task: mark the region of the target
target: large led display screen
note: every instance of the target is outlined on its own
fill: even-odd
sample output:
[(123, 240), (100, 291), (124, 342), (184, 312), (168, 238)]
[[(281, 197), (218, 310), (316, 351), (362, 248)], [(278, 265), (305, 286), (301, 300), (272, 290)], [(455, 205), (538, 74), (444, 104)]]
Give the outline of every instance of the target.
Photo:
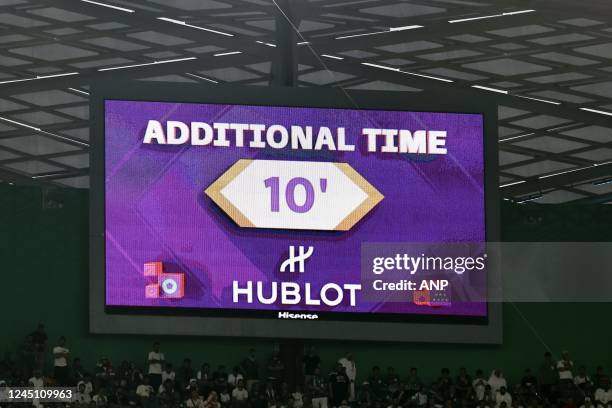
[[(104, 100), (104, 219), (105, 305), (107, 310), (164, 312), (294, 319), (404, 320), (416, 316), (455, 316), (483, 318), (487, 316), (487, 278), (483, 252), (486, 239), (485, 206), (484, 115), (471, 113), (200, 103), (161, 102), (108, 99)], [(463, 245), (458, 257), (457, 245)]]

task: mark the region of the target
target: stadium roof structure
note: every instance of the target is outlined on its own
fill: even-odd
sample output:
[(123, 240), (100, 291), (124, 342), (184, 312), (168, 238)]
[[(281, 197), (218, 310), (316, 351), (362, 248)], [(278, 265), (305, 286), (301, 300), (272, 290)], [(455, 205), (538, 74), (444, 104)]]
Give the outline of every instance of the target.
[(199, 83), (226, 83), (267, 86), (279, 76), (278, 64), (295, 61), (295, 86), (331, 86), (349, 89), (400, 90), (409, 92), (469, 90), (477, 97), (481, 93), (494, 94), (499, 103), (499, 143), (500, 185), (502, 198), (514, 201), (612, 203), (612, 4), (607, 0), (580, 2), (569, 0), (142, 0), (0, 0), (0, 179), (9, 182), (85, 188), (89, 187), (89, 83), (102, 78)]

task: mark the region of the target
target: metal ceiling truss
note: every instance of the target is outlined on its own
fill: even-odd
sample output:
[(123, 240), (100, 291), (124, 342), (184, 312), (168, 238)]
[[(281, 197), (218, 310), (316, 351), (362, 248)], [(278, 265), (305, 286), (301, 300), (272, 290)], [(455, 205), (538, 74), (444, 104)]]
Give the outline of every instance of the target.
[(273, 62), (279, 61), (277, 44), (286, 49), (286, 37), (279, 43), (275, 33), (280, 6), (293, 16), (298, 32), (291, 41), (309, 43), (296, 45), (297, 86), (332, 86), (350, 89), (378, 89), (420, 92), (431, 90), (471, 92), (476, 98), (484, 92), (495, 96), (499, 103), (500, 185), (503, 198), (516, 201), (596, 203), (612, 203), (612, 136), (612, 77), (612, 7), (604, 0), (591, 0), (588, 7), (568, 0), (309, 0), (142, 0), (138, 1), (26, 0), (0, 0), (0, 179), (56, 186), (88, 187), (88, 84), (100, 78), (262, 85), (283, 82), (282, 78), (273, 79)]

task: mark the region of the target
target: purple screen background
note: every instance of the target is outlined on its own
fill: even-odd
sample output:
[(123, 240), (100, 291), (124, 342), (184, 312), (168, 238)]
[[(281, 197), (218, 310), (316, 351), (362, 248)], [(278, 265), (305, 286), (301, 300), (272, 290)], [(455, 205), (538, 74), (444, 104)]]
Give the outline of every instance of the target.
[[(360, 283), (360, 249), (363, 242), (485, 242), (483, 117), (475, 114), (414, 112), (151, 102), (107, 100), (105, 104), (105, 187), (106, 305), (111, 306), (151, 306), (177, 308), (290, 310), (409, 314), (437, 314), (467, 316), (487, 316), (487, 305), (483, 302), (460, 302), (444, 308), (421, 307), (412, 303), (358, 301), (356, 308), (344, 303), (332, 308), (324, 306), (237, 304), (232, 303), (231, 285), (233, 280), (309, 282), (318, 288), (327, 282)], [(349, 231), (339, 232), (246, 229), (238, 227), (203, 191), (239, 159), (313, 160), (348, 163), (384, 195), (384, 199)], [(147, 123), (151, 119), (160, 121), (248, 123), (312, 126), (346, 127), (347, 142), (357, 145), (355, 152), (303, 151), (234, 147), (146, 145), (142, 142)], [(366, 153), (361, 128), (380, 128), (446, 130), (448, 154), (433, 158), (398, 154)], [(145, 299), (143, 264), (151, 261), (164, 261), (164, 272), (185, 272), (185, 297), (181, 299)], [(289, 245), (315, 245), (316, 255), (309, 259), (306, 274), (280, 274), (279, 264), (287, 257)]]

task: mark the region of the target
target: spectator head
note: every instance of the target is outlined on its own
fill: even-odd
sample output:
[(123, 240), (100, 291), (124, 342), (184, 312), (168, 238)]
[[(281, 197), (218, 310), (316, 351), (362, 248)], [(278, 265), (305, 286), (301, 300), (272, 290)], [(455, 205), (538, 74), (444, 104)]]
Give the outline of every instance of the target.
[(493, 374), (497, 377), (503, 377), (503, 374), (501, 369), (497, 368), (495, 370), (494, 368)]
[(410, 375), (412, 376), (416, 376), (417, 372), (417, 368), (415, 367), (411, 367), (410, 370)]
[(244, 387), (244, 383), (242, 379), (240, 380), (238, 380), (237, 385), (236, 385), (239, 390), (242, 390)]
[(150, 376), (146, 375), (142, 377), (142, 382), (144, 385), (148, 385), (150, 381), (149, 377)]
[(499, 408), (507, 408), (507, 403), (504, 401), (502, 401), (499, 406)]
[(186, 367), (191, 367), (191, 364), (192, 362), (190, 358), (186, 357), (187, 358), (184, 358), (183, 362), (183, 366)]
[(481, 369), (477, 369), (476, 372), (476, 377), (480, 377), (480, 379), (483, 375), (483, 370)]
[(344, 366), (342, 364), (338, 363), (336, 366), (336, 371), (339, 373), (344, 373), (346, 371)]
[(170, 363), (166, 363), (165, 365), (165, 369), (167, 373), (170, 373), (172, 371), (173, 365)]
[(249, 351), (249, 357), (253, 359), (255, 359), (256, 353), (255, 349), (254, 348), (250, 348)]
[(354, 360), (353, 359), (353, 354), (350, 352), (348, 352), (345, 354), (345, 358), (350, 361)]
[(465, 367), (461, 367), (459, 370), (459, 375), (462, 376), (462, 377), (467, 375), (467, 372)]
[(160, 348), (160, 343), (156, 341), (156, 342), (153, 343), (153, 351), (157, 353), (159, 352)]
[(563, 350), (565, 351), (562, 351), (561, 355), (562, 355), (563, 360), (569, 360), (570, 356), (568, 351), (567, 350)]
[(441, 373), (443, 377), (448, 377), (450, 373), (449, 369), (447, 368), (442, 368)]
[(44, 333), (45, 332), (45, 328), (44, 324), (40, 323), (37, 326), (37, 327), (36, 331), (40, 333)]
[(552, 354), (548, 351), (544, 353), (544, 359), (547, 360), (551, 360), (552, 358)]
[(506, 387), (505, 386), (501, 386), (499, 390), (499, 392), (501, 395), (505, 395), (507, 390), (506, 391)]
[(372, 372), (374, 376), (378, 376), (380, 373), (380, 368), (378, 366), (374, 366), (372, 369)]
[(191, 387), (190, 392), (190, 398), (193, 400), (195, 400), (199, 398), (199, 395), (197, 387)]
[(58, 345), (62, 347), (66, 344), (66, 340), (65, 336), (60, 336), (58, 340)]
[(232, 371), (234, 375), (240, 374), (239, 373), (240, 370), (238, 366), (234, 366)]
[(85, 391), (85, 383), (83, 381), (79, 381), (77, 388), (79, 393), (84, 393)]

